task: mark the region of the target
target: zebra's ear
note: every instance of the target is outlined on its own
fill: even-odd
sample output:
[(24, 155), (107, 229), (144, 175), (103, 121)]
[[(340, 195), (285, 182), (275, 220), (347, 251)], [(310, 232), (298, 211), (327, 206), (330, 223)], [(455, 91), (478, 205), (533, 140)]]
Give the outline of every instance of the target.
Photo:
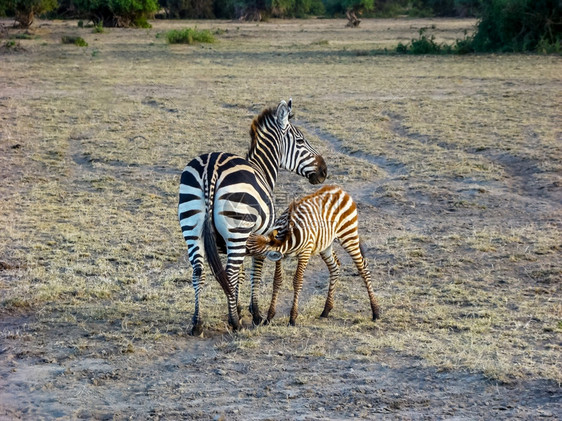
[(288, 103), (289, 117), (288, 115), (289, 120), (293, 118), (294, 117), (294, 113), (292, 111), (292, 98), (290, 98)]
[(277, 251), (268, 251), (266, 255), (268, 259), (272, 261), (277, 261), (284, 257), (283, 256), (282, 253), (281, 253)]
[[(289, 124), (290, 108), (284, 100), (282, 100), (279, 104), (277, 108), (276, 115), (277, 122), (280, 128), (284, 130), (287, 126)], [(290, 103), (292, 102), (290, 99)]]

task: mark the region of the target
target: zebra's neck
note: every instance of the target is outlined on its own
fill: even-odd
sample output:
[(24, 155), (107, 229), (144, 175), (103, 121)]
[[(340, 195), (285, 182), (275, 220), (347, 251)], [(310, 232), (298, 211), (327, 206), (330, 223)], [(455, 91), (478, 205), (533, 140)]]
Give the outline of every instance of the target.
[(273, 108), (265, 111), (253, 121), (250, 131), (252, 140), (250, 148), (247, 155), (247, 159), (260, 173), (269, 187), (273, 191), (278, 175), (280, 164), (281, 145), (280, 144), (282, 134), (274, 119)]

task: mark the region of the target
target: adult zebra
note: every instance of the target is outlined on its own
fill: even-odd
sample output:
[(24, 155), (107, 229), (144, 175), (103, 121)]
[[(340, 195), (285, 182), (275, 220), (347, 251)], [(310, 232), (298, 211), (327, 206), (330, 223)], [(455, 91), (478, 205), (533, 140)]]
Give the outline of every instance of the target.
[[(266, 109), (253, 120), (250, 131), (251, 143), (246, 159), (230, 153), (216, 152), (199, 156), (186, 165), (181, 177), (178, 212), (180, 224), (188, 249), (188, 255), (193, 271), (193, 285), (195, 293), (195, 305), (192, 334), (197, 336), (202, 330), (202, 323), (199, 314), (199, 303), (200, 287), (204, 279), (203, 266), (205, 255), (213, 273), (227, 296), (229, 323), (235, 331), (240, 328), (238, 309), (238, 277), (246, 252), (246, 240), (253, 231), (259, 234), (267, 231), (275, 219), (273, 203), (273, 191), (277, 178), (279, 168), (285, 168), (307, 178), (313, 184), (320, 184), (326, 179), (327, 169), (324, 159), (312, 148), (299, 129), (289, 121), (292, 116), (292, 99), (287, 102), (281, 101), (277, 107)], [(253, 260), (251, 275), (251, 296), (250, 309), (255, 325), (262, 322), (255, 290), (260, 282), (264, 256), (255, 256)], [(218, 253), (219, 249), (227, 254), (226, 270), (223, 266)]]

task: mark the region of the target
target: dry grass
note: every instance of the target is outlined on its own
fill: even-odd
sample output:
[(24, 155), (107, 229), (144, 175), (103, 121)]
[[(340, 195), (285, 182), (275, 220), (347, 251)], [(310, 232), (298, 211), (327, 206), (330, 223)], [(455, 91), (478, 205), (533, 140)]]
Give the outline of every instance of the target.
[[(317, 258), (307, 272), (298, 328), (285, 328), (291, 296), (288, 275), (274, 324), (219, 339), (214, 348), (221, 354), (251, 349), (336, 359), (384, 361), (388, 349), (420, 358), (426, 365), (445, 370), (470, 370), (502, 381), (543, 378), (562, 382), (560, 360), (562, 325), (560, 237), (561, 133), (560, 57), (526, 55), (449, 57), (371, 56), (363, 52), (411, 39), (421, 26), (437, 25), (438, 41), (456, 39), (473, 21), (364, 21), (357, 32), (343, 28), (344, 21), (290, 21), (256, 25), (225, 22), (199, 22), (198, 28), (226, 30), (212, 46), (168, 46), (156, 33), (186, 26), (186, 22), (156, 22), (152, 30), (113, 30), (100, 35), (76, 28), (74, 22), (46, 22), (35, 30), (40, 38), (20, 41), (28, 52), (3, 56), (0, 71), (0, 226), (0, 317), (24, 316), (29, 323), (23, 331), (5, 322), (0, 337), (29, 343), (49, 330), (64, 337), (64, 348), (75, 354), (142, 353), (175, 337), (187, 342), (193, 302), (190, 273), (176, 215), (176, 199), (180, 170), (190, 158), (213, 149), (245, 153), (251, 119), (264, 107), (292, 96), (297, 120), (327, 160), (332, 181), (348, 189), (359, 204), (362, 231), (384, 316), (375, 326), (370, 322), (367, 295), (348, 258), (336, 296), (336, 306), (328, 320), (320, 320), (327, 284), (327, 270)], [(202, 303), (208, 337), (226, 330), (225, 299), (217, 283), (209, 276)], [(278, 191), (279, 209), (299, 192), (313, 189), (297, 176), (282, 174)], [(79, 34), (90, 44), (88, 48), (60, 45), (61, 35)], [(271, 287), (270, 270), (259, 294), (265, 310)], [(247, 304), (249, 284), (243, 285), (242, 304)], [(304, 375), (296, 380), (304, 385), (309, 379)], [(295, 264), (288, 262), (286, 271), (289, 275)]]

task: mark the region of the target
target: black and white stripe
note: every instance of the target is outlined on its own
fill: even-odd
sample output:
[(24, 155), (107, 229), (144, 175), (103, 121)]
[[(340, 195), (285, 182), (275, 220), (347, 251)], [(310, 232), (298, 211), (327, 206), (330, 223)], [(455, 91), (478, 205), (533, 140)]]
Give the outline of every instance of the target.
[[(263, 233), (269, 229), (275, 218), (273, 203), (273, 191), (277, 178), (279, 168), (285, 168), (309, 179), (312, 184), (322, 183), (326, 177), (327, 168), (323, 158), (312, 148), (299, 129), (290, 123), (292, 101), (281, 101), (277, 107), (264, 110), (252, 123), (250, 131), (251, 145), (246, 158), (223, 152), (215, 152), (197, 157), (186, 166), (181, 177), (178, 212), (180, 224), (188, 249), (188, 256), (193, 269), (193, 285), (195, 292), (195, 307), (192, 334), (201, 334), (202, 326), (199, 311), (200, 287), (204, 279), (203, 264), (206, 256), (212, 271), (225, 292), (228, 301), (229, 321), (234, 330), (239, 329), (238, 288), (238, 277), (246, 252), (246, 240), (252, 232)], [(255, 325), (261, 322), (255, 288), (259, 285), (264, 256), (255, 256), (253, 260), (251, 276), (251, 298), (250, 309)], [(218, 255), (219, 251), (227, 254), (226, 269), (222, 264)]]

